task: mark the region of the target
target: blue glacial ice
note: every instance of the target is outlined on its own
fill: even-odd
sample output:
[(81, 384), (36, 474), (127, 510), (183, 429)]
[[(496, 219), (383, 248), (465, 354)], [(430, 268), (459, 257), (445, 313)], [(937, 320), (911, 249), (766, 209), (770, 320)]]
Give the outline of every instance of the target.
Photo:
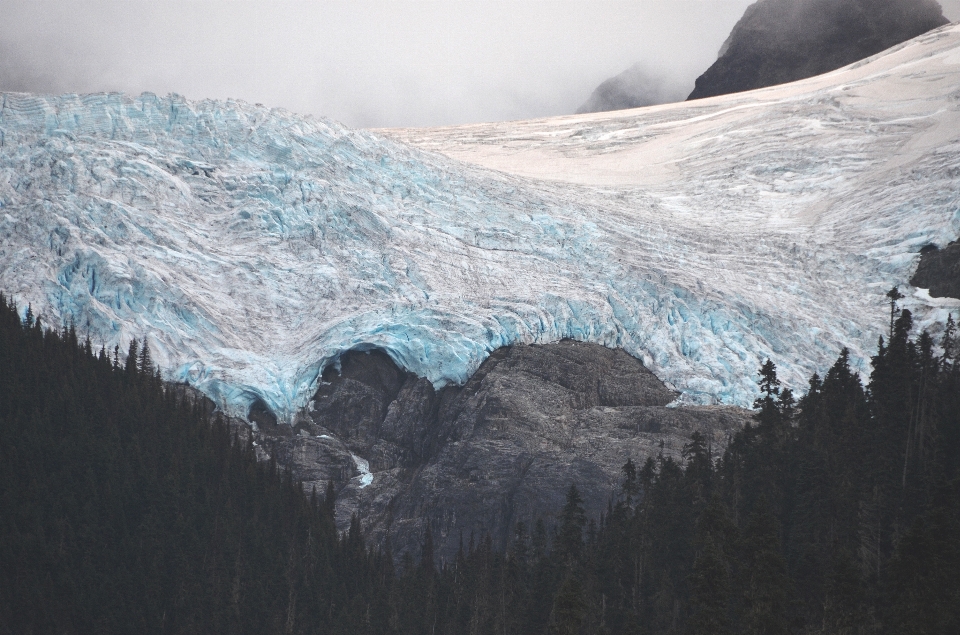
[[(125, 347), (132, 337), (146, 338), (169, 380), (190, 382), (233, 415), (243, 415), (257, 398), (287, 422), (311, 398), (321, 372), (346, 350), (380, 348), (402, 366), (440, 385), (463, 382), (497, 346), (571, 338), (624, 348), (692, 402), (749, 405), (755, 396), (754, 374), (765, 357), (773, 358), (787, 384), (801, 389), (809, 373), (827, 367), (845, 344), (862, 370), (884, 324), (883, 292), (908, 278), (920, 247), (960, 234), (960, 127), (926, 150), (885, 190), (877, 186), (849, 205), (847, 185), (875, 164), (873, 143), (902, 143), (908, 123), (847, 128), (785, 142), (747, 162), (734, 144), (762, 145), (766, 128), (783, 130), (783, 115), (755, 109), (752, 136), (730, 133), (726, 151), (694, 139), (703, 164), (679, 183), (663, 182), (645, 187), (583, 184), (522, 176), (419, 149), (379, 132), (351, 130), (332, 122), (232, 101), (191, 102), (177, 96), (3, 94), (0, 106), (0, 287), (53, 324), (72, 322), (97, 345)], [(794, 210), (823, 204), (832, 201), (814, 223), (788, 223)], [(580, 137), (603, 149), (601, 129), (615, 120), (594, 117)], [(926, 299), (915, 307), (930, 322), (953, 307)], [(845, 114), (824, 98), (821, 119)], [(774, 162), (789, 163), (797, 178), (785, 180)], [(905, 103), (896, 117), (907, 118), (911, 106)], [(610, 149), (625, 143), (612, 134)]]

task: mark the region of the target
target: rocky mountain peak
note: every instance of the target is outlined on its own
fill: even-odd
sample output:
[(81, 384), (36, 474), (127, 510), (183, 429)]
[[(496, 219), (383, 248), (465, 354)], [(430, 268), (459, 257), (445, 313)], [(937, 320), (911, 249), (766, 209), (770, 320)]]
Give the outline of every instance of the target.
[(695, 89), (687, 99), (696, 99), (755, 89), (798, 80), (828, 72), (868, 57), (947, 23), (940, 6), (935, 0), (761, 0), (748, 7), (719, 52), (717, 61), (697, 79)]
[(610, 111), (642, 107), (683, 100), (683, 91), (657, 72), (650, 69), (645, 65), (638, 63), (619, 74), (601, 83), (593, 92), (588, 100), (576, 110), (576, 114)]

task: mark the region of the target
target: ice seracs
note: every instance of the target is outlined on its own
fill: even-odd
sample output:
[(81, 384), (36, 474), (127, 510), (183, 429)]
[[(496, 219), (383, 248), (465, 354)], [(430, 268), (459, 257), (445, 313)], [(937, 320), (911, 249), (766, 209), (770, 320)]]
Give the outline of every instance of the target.
[[(960, 103), (953, 97), (960, 82), (960, 29), (949, 26), (853, 67), (794, 84), (731, 96), (624, 112), (445, 129), (371, 132), (247, 104), (111, 94), (49, 97), (18, 94), (0, 95), (0, 287), (56, 325), (72, 320), (80, 334), (109, 349), (145, 335), (169, 379), (191, 382), (232, 414), (243, 414), (258, 399), (287, 422), (313, 395), (322, 370), (346, 350), (382, 348), (400, 365), (438, 384), (464, 381), (496, 346), (571, 338), (622, 347), (683, 393), (684, 401), (750, 404), (754, 394), (753, 374), (765, 357), (773, 358), (787, 383), (800, 388), (808, 374), (831, 363), (841, 346), (850, 346), (856, 364), (872, 351), (883, 328), (885, 290), (909, 279), (920, 249), (929, 242), (944, 244), (960, 235)], [(944, 316), (947, 308), (908, 294), (922, 321)]]

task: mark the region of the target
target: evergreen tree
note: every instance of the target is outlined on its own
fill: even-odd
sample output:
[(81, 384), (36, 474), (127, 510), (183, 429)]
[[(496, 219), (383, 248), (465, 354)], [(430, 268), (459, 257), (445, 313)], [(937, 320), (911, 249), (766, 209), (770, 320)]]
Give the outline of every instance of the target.
[(691, 635), (723, 635), (730, 632), (728, 621), (729, 586), (727, 565), (720, 550), (717, 546), (712, 534), (707, 533), (700, 543), (699, 550), (694, 563), (691, 584), (691, 616), (687, 625), (687, 632)]
[(557, 635), (579, 635), (584, 619), (587, 608), (587, 604), (584, 597), (585, 593), (579, 578), (573, 571), (568, 571), (561, 585), (554, 601), (553, 614), (549, 633)]
[(455, 562), (436, 567), (432, 528), (425, 529), (419, 562), (406, 552), (396, 569), (388, 540), (382, 552), (367, 548), (358, 517), (342, 535), (335, 529), (336, 485), (305, 495), (294, 474), (274, 462), (257, 463), (252, 440), (241, 444), (222, 419), (161, 383), (147, 345), (132, 340), (126, 360), (78, 341), (75, 327), (46, 330), (0, 294), (0, 633), (127, 632), (440, 634), (445, 633), (570, 633), (672, 635), (679, 633), (952, 633), (960, 631), (960, 382), (950, 318), (938, 350), (928, 333), (911, 336), (912, 316), (891, 298), (893, 318), (888, 340), (881, 337), (869, 382), (864, 388), (846, 350), (796, 403), (768, 359), (760, 370), (756, 420), (735, 435), (716, 463), (704, 434), (695, 432), (676, 459), (663, 448), (639, 467), (628, 459), (620, 486), (601, 517), (587, 520), (580, 491), (571, 485), (552, 534), (538, 518), (530, 537), (521, 523), (506, 553), (498, 553), (488, 534), (460, 549)]
[(565, 503), (560, 516), (560, 523), (557, 538), (556, 548), (561, 557), (571, 562), (579, 558), (583, 544), (583, 529), (586, 523), (586, 518), (583, 506), (583, 501), (579, 491), (574, 484), (571, 484), (567, 491)]
[(741, 587), (743, 595), (743, 606), (741, 619), (742, 631), (745, 635), (776, 635), (788, 633), (789, 627), (789, 582), (782, 553), (779, 526), (765, 497), (761, 497), (747, 522), (742, 543)]
[(128, 352), (125, 364), (125, 372), (128, 379), (131, 379), (137, 375), (139, 371), (139, 349), (137, 340), (134, 337), (130, 342), (128, 349)]
[(152, 377), (154, 373), (154, 367), (149, 345), (145, 337), (139, 353), (138, 368), (141, 374), (148, 377)]
[(942, 363), (947, 364), (954, 359), (957, 351), (957, 327), (951, 312), (946, 321), (941, 341), (942, 355)]
[(359, 534), (339, 543), (331, 514), (312, 503), (289, 473), (280, 476), (273, 465), (257, 464), (251, 444), (234, 443), (225, 421), (164, 387), (140, 366), (134, 343), (124, 368), (77, 341), (75, 328), (44, 332), (23, 322), (0, 294), (0, 592), (0, 632), (22, 633), (107, 632), (169, 633), (306, 632), (326, 633), (387, 632), (386, 623), (360, 609), (388, 596), (391, 579), (372, 576), (373, 562)]
[(848, 633), (869, 632), (871, 626), (869, 615), (864, 612), (864, 600), (860, 574), (854, 557), (844, 548), (838, 548), (830, 561), (832, 565), (825, 591), (822, 622), (825, 632), (836, 633)]
[(904, 297), (902, 293), (899, 290), (897, 286), (895, 286), (887, 292), (886, 297), (890, 299), (890, 337), (893, 338), (894, 328), (894, 322), (896, 317), (899, 312), (897, 302)]
[(703, 501), (707, 499), (711, 492), (713, 476), (713, 456), (704, 436), (700, 431), (696, 431), (692, 434), (690, 442), (684, 445), (681, 454), (686, 463), (685, 472), (693, 498), (698, 501)]
[[(891, 562), (888, 617), (890, 633), (936, 635), (960, 632), (960, 583), (957, 579), (957, 572), (960, 565), (960, 548), (957, 541), (960, 531), (957, 513), (960, 508), (955, 498), (950, 505), (942, 505), (919, 517), (905, 534)], [(956, 497), (956, 484), (951, 496)]]
[(639, 483), (637, 479), (637, 469), (631, 458), (629, 458), (622, 468), (624, 480), (622, 487), (622, 495), (627, 505), (632, 506), (634, 500), (639, 493)]

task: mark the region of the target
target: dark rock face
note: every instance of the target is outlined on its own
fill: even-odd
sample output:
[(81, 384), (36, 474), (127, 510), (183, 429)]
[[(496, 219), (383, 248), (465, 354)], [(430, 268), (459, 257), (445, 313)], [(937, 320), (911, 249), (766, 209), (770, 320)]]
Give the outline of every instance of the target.
[(610, 111), (648, 106), (683, 100), (683, 93), (676, 87), (671, 85), (667, 79), (649, 71), (642, 64), (637, 64), (623, 72), (601, 83), (593, 92), (588, 100), (577, 110), (575, 114)]
[(921, 260), (915, 273), (909, 283), (916, 287), (928, 289), (932, 297), (950, 297), (960, 299), (960, 240), (949, 243), (945, 248), (940, 249), (935, 245), (930, 245), (921, 250)]
[(262, 399), (258, 399), (250, 406), (247, 417), (249, 421), (256, 424), (262, 429), (275, 431), (277, 427), (277, 418), (270, 410)]
[(761, 0), (748, 7), (724, 44), (715, 63), (696, 80), (696, 87), (687, 99), (696, 99), (754, 89), (793, 81), (828, 72), (877, 53), (947, 23), (940, 6), (935, 0)]
[(311, 415), (315, 422), (321, 422), (332, 435), (346, 442), (352, 451), (366, 454), (379, 437), (380, 428), (388, 409), (409, 377), (407, 373), (397, 367), (387, 355), (380, 351), (349, 352), (341, 357), (339, 374), (333, 367), (325, 371), (321, 385), (314, 398), (314, 405)]
[[(744, 410), (721, 407), (666, 407), (676, 396), (638, 361), (622, 351), (579, 342), (565, 341), (548, 345), (508, 347), (494, 351), (465, 385), (436, 391), (429, 382), (401, 370), (382, 352), (344, 354), (340, 373), (328, 372), (309, 411), (295, 424), (293, 437), (261, 435), (260, 443), (281, 464), (290, 466), (307, 487), (322, 491), (330, 479), (338, 486), (337, 519), (343, 529), (356, 513), (373, 541), (382, 544), (389, 535), (394, 553), (418, 553), (428, 524), (431, 529), (438, 557), (453, 559), (461, 540), (489, 534), (497, 547), (506, 547), (518, 520), (530, 526), (542, 517), (550, 527), (571, 482), (582, 491), (589, 516), (598, 517), (621, 480), (621, 467), (629, 457), (639, 464), (660, 452), (677, 457), (695, 429), (702, 431), (718, 451), (751, 414)], [(368, 462), (373, 481), (364, 484), (364, 462)]]

